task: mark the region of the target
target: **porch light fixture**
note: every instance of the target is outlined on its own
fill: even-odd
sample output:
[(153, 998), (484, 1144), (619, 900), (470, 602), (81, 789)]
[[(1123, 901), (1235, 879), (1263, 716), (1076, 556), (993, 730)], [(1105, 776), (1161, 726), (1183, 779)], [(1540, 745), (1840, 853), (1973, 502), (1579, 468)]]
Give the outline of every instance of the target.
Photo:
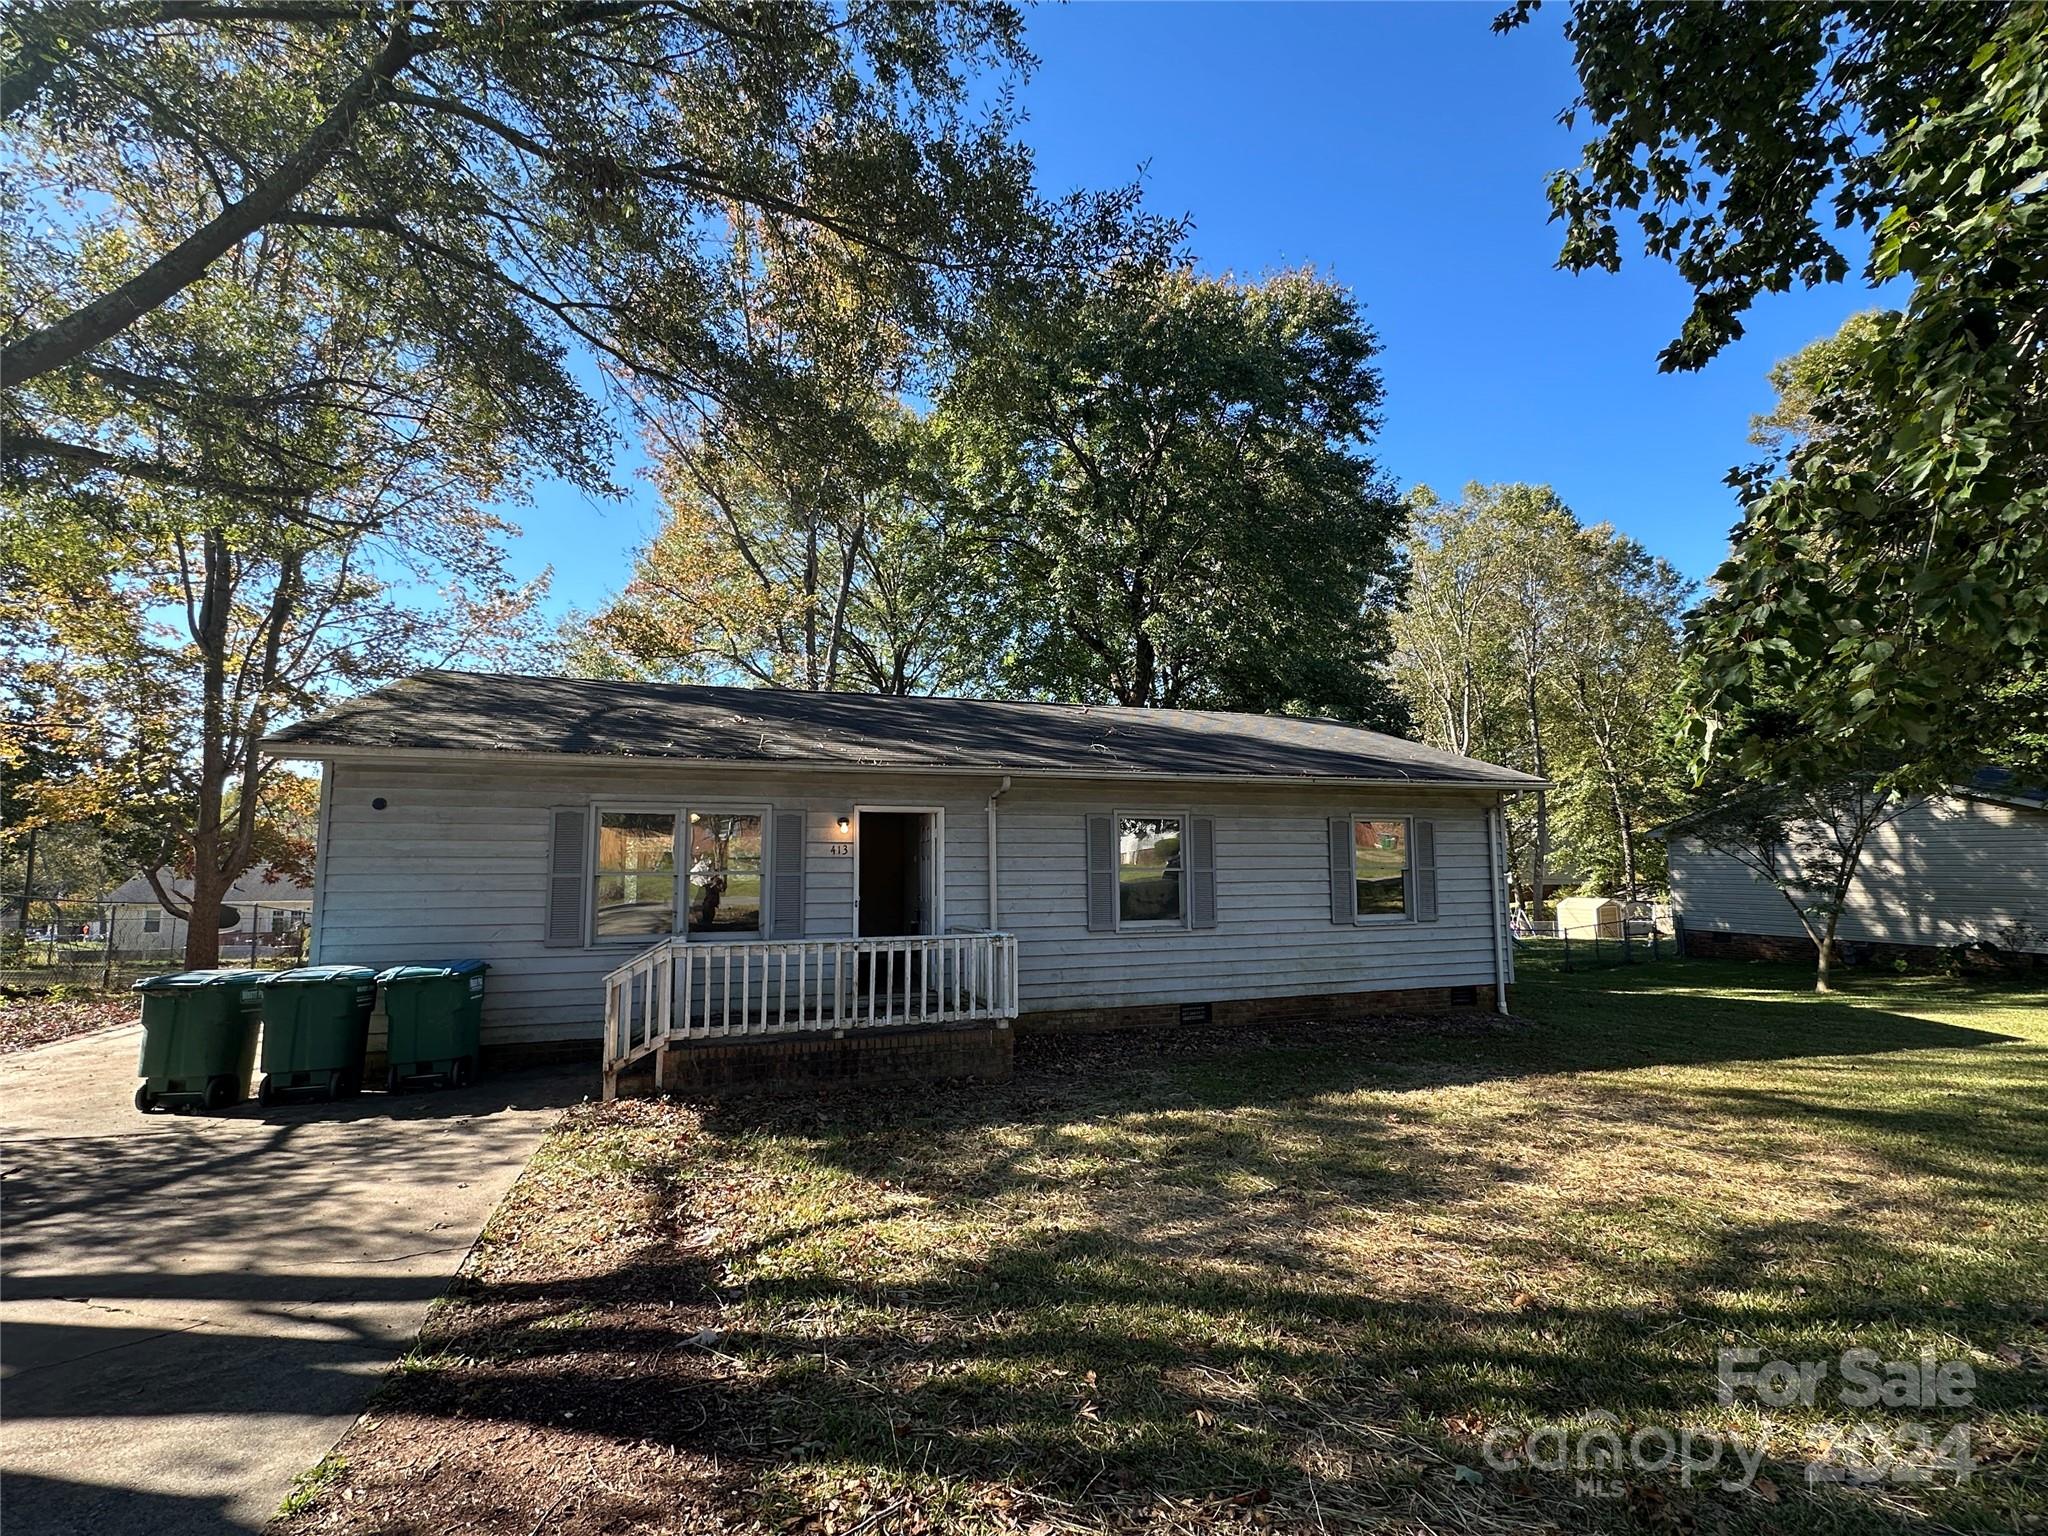
[(850, 818), (845, 815), (841, 815), (837, 820), (836, 824), (839, 831), (843, 833), (850, 829)]

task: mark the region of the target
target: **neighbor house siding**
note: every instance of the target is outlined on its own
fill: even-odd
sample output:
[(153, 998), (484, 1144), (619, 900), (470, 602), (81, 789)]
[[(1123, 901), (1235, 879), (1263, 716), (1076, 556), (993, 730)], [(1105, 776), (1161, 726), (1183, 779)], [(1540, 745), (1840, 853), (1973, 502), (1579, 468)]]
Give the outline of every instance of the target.
[[(2048, 951), (2048, 813), (1961, 796), (1941, 796), (1911, 808), (1872, 836), (1845, 905), (1837, 937), (1843, 941), (1937, 947), (1987, 940), (2005, 947)], [(1687, 929), (1804, 938), (1804, 929), (1781, 893), (1737, 861), (1681, 836), (1670, 843), (1670, 878), (1674, 912)]]
[[(1486, 794), (1424, 791), (1018, 782), (1000, 800), (1000, 927), (1019, 936), (1023, 1012), (1371, 990), (1493, 986), (1495, 955), (1485, 837)], [(805, 811), (807, 937), (854, 933), (854, 859), (836, 855), (836, 819), (860, 805), (932, 806), (945, 810), (945, 925), (958, 930), (988, 926), (987, 804), (998, 777), (697, 769), (608, 761), (508, 765), (449, 761), (446, 765), (333, 763), (314, 942), (316, 960), (382, 965), (473, 957), (491, 962), (484, 1029), (491, 1045), (598, 1035), (604, 974), (643, 947), (544, 948), (550, 809), (570, 805), (711, 801)], [(1217, 926), (1198, 931), (1089, 933), (1086, 910), (1085, 817), (1115, 811), (1179, 811), (1215, 819)], [(1439, 921), (1368, 926), (1331, 923), (1327, 842), (1329, 818), (1352, 814), (1427, 816), (1436, 822)]]

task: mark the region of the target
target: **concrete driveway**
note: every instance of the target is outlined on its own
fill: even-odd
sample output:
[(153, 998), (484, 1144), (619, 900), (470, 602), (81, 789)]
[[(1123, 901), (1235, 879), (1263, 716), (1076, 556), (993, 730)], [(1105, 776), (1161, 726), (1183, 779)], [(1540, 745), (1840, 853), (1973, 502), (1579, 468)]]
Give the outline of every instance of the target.
[(0, 1058), (0, 1133), (4, 1133), (4, 1284), (0, 1284), (0, 1502), (7, 1530), (50, 1536), (166, 1536), (261, 1529), (300, 1472), (318, 1462), (364, 1407), (382, 1374), (404, 1351), (559, 1108), (599, 1088), (595, 1067), (500, 1075), (463, 1090), (264, 1109), (250, 1105), (218, 1117), (139, 1115), (130, 1103), (141, 1030), (131, 1027)]

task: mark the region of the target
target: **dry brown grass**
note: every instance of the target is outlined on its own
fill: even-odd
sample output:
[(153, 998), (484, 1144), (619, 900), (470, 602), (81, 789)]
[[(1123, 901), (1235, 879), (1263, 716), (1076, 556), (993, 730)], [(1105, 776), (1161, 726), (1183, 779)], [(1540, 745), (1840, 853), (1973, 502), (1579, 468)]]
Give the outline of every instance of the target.
[[(1619, 976), (1531, 978), (1523, 1028), (1328, 1030), (1020, 1046), (1020, 1075), (1007, 1086), (572, 1111), (489, 1228), (465, 1282), (330, 1477), (287, 1521), (292, 1530), (1027, 1532), (2029, 1529), (2042, 1523), (2048, 1312), (2040, 1191), (2048, 1171), (2048, 997), (1904, 979), (1814, 1000), (1791, 971), (1675, 964)], [(1970, 1360), (1980, 1376), (1976, 1406), (1936, 1417), (1970, 1425), (1981, 1467), (1966, 1484), (1806, 1485), (1802, 1473), (1845, 1412), (1717, 1401), (1715, 1351), (1738, 1341), (1790, 1359), (1827, 1358), (1852, 1345)], [(1596, 1480), (1487, 1466), (1480, 1443), (1605, 1422), (1714, 1432), (1765, 1458), (1760, 1479), (1734, 1491), (1649, 1472)]]

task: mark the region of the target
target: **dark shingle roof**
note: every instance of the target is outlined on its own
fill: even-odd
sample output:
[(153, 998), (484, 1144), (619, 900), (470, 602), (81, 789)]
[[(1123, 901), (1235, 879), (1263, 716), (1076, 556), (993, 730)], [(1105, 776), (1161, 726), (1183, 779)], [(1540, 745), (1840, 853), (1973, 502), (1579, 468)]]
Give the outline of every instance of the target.
[(913, 698), (432, 671), (392, 684), (269, 736), (263, 745), (277, 755), (300, 758), (419, 751), (602, 756), (701, 762), (991, 771), (1021, 774), (1315, 778), (1534, 787), (1542, 782), (1527, 775), (1336, 721), (1205, 711), (1160, 710), (924, 697)]
[[(260, 864), (246, 871), (233, 882), (225, 897), (228, 903), (285, 905), (310, 903), (312, 893), (310, 885), (295, 878), (278, 874), (265, 865)], [(143, 876), (137, 874), (103, 899), (114, 904), (157, 904), (156, 895)], [(177, 878), (165, 882), (173, 895), (189, 899), (193, 888), (191, 879)]]
[(2010, 770), (1997, 767), (1986, 767), (1978, 770), (1966, 784), (1957, 787), (1960, 793), (2003, 802), (2038, 808), (2048, 808), (2048, 786), (2027, 782)]

